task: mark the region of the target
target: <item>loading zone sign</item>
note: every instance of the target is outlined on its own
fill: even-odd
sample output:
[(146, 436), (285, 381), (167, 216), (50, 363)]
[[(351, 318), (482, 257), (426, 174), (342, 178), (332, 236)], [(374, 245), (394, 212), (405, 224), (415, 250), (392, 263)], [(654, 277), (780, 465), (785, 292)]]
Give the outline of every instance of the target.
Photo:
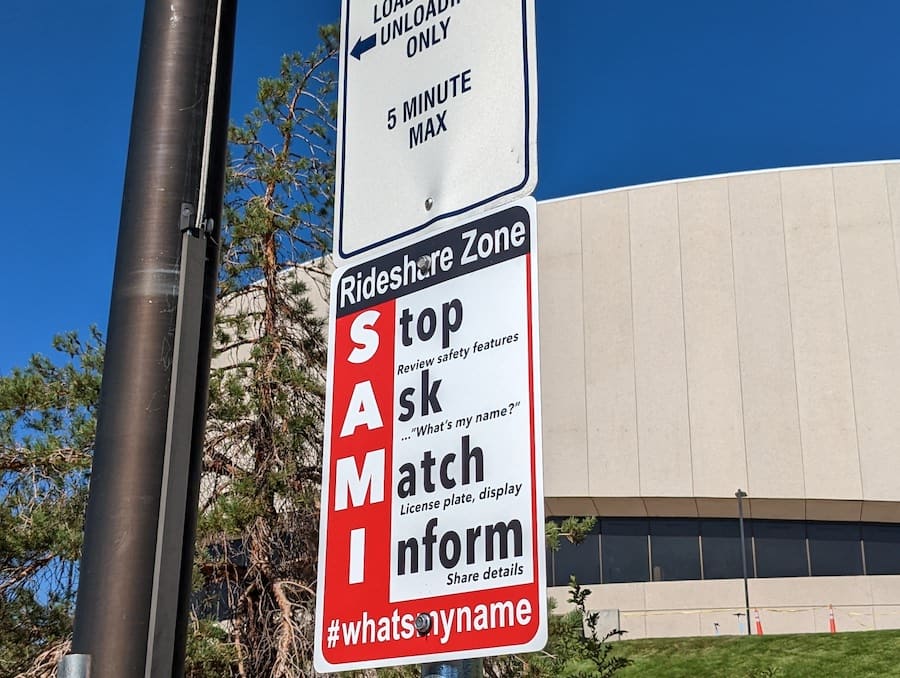
[(343, 0), (340, 69), (334, 253), (337, 260), (354, 262), (363, 254), (410, 243), (408, 236), (442, 220), (463, 219), (469, 210), (485, 210), (530, 194), (537, 183), (536, 119), (537, 107), (533, 0)]
[(315, 665), (323, 672), (539, 650), (546, 641), (546, 618), (535, 257), (535, 202), (529, 199), (406, 248), (336, 272), (332, 281), (329, 368), (316, 619)]

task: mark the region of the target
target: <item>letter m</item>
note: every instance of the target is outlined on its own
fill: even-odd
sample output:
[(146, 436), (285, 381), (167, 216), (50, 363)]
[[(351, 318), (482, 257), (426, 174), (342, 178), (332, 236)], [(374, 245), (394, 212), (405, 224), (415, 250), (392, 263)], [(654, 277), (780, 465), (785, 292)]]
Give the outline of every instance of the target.
[(334, 498), (334, 511), (348, 509), (348, 497), (353, 507), (357, 507), (363, 504), (368, 492), (370, 504), (384, 501), (385, 455), (385, 448), (366, 452), (361, 471), (357, 467), (356, 459), (352, 456), (338, 459), (336, 463)]

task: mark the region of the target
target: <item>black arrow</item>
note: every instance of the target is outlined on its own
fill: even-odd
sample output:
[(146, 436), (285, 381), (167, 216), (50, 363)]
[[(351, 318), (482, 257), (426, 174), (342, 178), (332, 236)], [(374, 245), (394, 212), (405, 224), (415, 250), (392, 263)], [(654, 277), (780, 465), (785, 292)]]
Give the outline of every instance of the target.
[(358, 60), (360, 60), (362, 54), (363, 54), (376, 46), (376, 34), (373, 34), (364, 39), (359, 37), (350, 54)]

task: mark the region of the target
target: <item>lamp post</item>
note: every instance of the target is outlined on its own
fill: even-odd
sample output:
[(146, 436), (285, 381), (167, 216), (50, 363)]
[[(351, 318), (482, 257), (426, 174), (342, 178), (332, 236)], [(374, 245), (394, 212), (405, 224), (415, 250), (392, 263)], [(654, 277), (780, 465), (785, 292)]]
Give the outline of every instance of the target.
[(741, 553), (741, 559), (744, 589), (747, 634), (752, 635), (750, 624), (748, 578), (747, 572), (744, 522), (742, 501), (747, 495), (747, 493), (738, 488), (734, 495), (737, 498)]
[(60, 678), (115, 677), (179, 678), (183, 676), (208, 391), (227, 150), (227, 133), (237, 0), (146, 0), (116, 253), (105, 355), (79, 577), (71, 651), (60, 663)]

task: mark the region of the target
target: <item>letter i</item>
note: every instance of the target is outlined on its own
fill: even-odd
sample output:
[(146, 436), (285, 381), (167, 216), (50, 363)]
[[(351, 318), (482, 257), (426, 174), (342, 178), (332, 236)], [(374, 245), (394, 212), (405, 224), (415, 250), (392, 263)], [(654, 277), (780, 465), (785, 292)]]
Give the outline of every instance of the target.
[(351, 531), (350, 536), (350, 545), (349, 572), (348, 583), (353, 584), (362, 583), (364, 580), (364, 562), (365, 540), (365, 528), (359, 528)]

